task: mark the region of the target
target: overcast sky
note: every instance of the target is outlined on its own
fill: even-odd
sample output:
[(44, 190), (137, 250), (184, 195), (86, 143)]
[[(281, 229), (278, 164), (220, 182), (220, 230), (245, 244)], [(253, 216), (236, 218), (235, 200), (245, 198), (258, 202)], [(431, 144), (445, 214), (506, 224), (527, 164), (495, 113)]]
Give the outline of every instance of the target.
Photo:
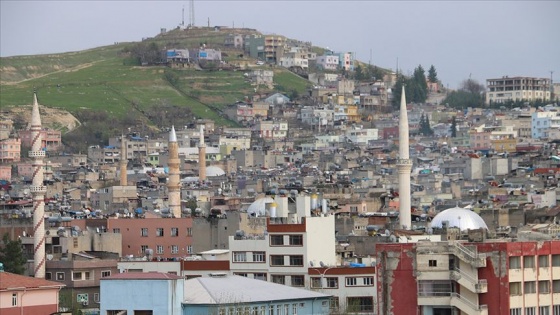
[[(560, 82), (560, 1), (391, 1), (301, 0), (281, 1), (264, 0), (242, 1), (195, 0), (195, 25), (216, 25), (254, 28), (264, 33), (276, 33), (338, 51), (350, 51), (356, 54), (357, 59), (394, 70), (397, 64), (407, 74), (420, 64), (427, 70), (433, 63), (442, 82), (453, 88), (470, 76), (484, 84), (486, 79), (504, 76), (523, 76), (550, 77), (550, 71), (554, 71), (554, 82)], [(189, 1), (51, 1), (0, 0), (0, 57), (82, 50), (123, 41), (136, 41), (156, 35), (161, 28), (172, 29), (181, 23), (183, 6), (185, 10), (185, 24), (189, 23)]]

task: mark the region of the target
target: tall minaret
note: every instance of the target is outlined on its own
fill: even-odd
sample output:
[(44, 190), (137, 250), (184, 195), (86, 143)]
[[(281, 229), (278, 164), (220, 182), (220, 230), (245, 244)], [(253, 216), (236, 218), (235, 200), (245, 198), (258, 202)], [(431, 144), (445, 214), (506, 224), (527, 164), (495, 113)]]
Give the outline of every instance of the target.
[(406, 104), (405, 89), (403, 85), (402, 91), (400, 108), (399, 129), (399, 156), (397, 166), (399, 177), (399, 215), (401, 227), (405, 229), (411, 229), (411, 202), (410, 179), (412, 164), (409, 155), (409, 127)]
[(168, 204), (171, 212), (175, 218), (181, 218), (181, 209), (180, 186), (181, 188), (180, 179), (180, 167), (179, 169), (180, 162), (178, 152), (178, 147), (177, 138), (174, 126), (172, 126), (169, 136), (169, 145), (168, 143), (169, 154), (168, 167), (169, 167), (168, 194)]
[(121, 155), (119, 163), (120, 165), (120, 185), (123, 186), (127, 186), (128, 183), (127, 178), (127, 165), (128, 163), (125, 139), (124, 135), (123, 134), (121, 137)]
[(199, 152), (199, 181), (202, 182), (206, 180), (206, 146), (204, 140), (204, 134), (203, 125), (200, 125), (200, 131)]
[(31, 149), (29, 152), (29, 156), (32, 160), (33, 173), (32, 178), (32, 184), (30, 188), (33, 198), (33, 228), (34, 250), (34, 276), (37, 278), (45, 278), (45, 238), (44, 197), (46, 192), (46, 188), (43, 184), (43, 159), (45, 156), (45, 151), (42, 150), (42, 140), (41, 131), (42, 127), (36, 93), (34, 93), (33, 105), (31, 121), (31, 134), (32, 140)]

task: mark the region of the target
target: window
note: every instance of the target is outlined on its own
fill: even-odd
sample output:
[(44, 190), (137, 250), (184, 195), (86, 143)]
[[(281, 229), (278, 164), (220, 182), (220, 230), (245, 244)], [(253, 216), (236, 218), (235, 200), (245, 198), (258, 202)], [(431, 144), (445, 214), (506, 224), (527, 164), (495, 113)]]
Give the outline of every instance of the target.
[(171, 234), (169, 234), (173, 237), (177, 237), (179, 232), (179, 229), (177, 228), (171, 228)]
[(524, 294), (527, 294), (536, 293), (536, 285), (535, 281), (529, 281), (524, 283)]
[(253, 252), (253, 262), (265, 262), (265, 252), (259, 251), (261, 252)]
[(349, 311), (352, 312), (373, 312), (373, 297), (371, 296), (365, 296), (363, 297), (348, 297), (347, 300), (347, 306)]
[(536, 315), (536, 307), (526, 307), (525, 310), (525, 315)]
[(192, 236), (192, 228), (187, 228), (187, 236)]
[(101, 271), (101, 276), (102, 278), (111, 276), (111, 271), (109, 270), (104, 270), (106, 271)]
[(326, 288), (338, 288), (338, 278), (336, 277), (327, 277), (326, 280)]
[(429, 260), (429, 267), (437, 267), (437, 260)]
[(91, 280), (92, 278), (92, 273), (89, 271), (76, 271), (72, 273), (72, 280), (74, 281)]
[(540, 306), (539, 309), (539, 315), (550, 315), (550, 307), (548, 306)]
[(538, 267), (548, 267), (549, 265), (549, 256), (547, 255), (540, 255), (542, 256), (538, 256)]
[(364, 277), (363, 280), (363, 285), (366, 286), (373, 286), (374, 282), (373, 279), (374, 281), (373, 277)]
[(522, 294), (521, 285), (521, 283), (519, 282), (511, 282), (510, 285), (510, 294), (511, 296), (520, 295)]
[(346, 277), (346, 286), (357, 286), (357, 278), (355, 277)]
[(510, 309), (510, 315), (522, 315), (522, 309), (520, 308), (514, 308)]
[(312, 277), (310, 278), (311, 282), (311, 288), (322, 288), (321, 282), (321, 278), (319, 277)]
[(552, 289), (554, 294), (555, 293), (560, 293), (560, 280), (553, 280)]
[(164, 252), (164, 247), (161, 245), (156, 245), (156, 254), (163, 254)]
[(290, 262), (290, 266), (303, 266), (303, 256), (301, 255), (291, 255), (290, 257), (289, 255)]
[(291, 278), (291, 286), (298, 287), (303, 287), (304, 285), (304, 276), (302, 275), (292, 275)]
[(524, 268), (534, 268), (535, 266), (534, 262), (535, 258), (535, 256), (524, 256), (523, 258)]
[(12, 296), (12, 306), (17, 306), (18, 299), (17, 298), (17, 293), (13, 293)]
[(293, 315), (297, 315), (298, 308), (297, 304), (293, 303), (295, 304), (292, 304), (292, 313)]
[(266, 281), (267, 279), (266, 273), (254, 273), (254, 279), (261, 280), (262, 280)]
[(521, 267), (520, 261), (520, 257), (518, 256), (513, 256), (509, 258), (509, 269), (520, 269)]
[(113, 228), (113, 233), (120, 233), (120, 228)]
[(289, 238), (289, 244), (292, 246), (299, 246), (303, 245), (303, 236), (301, 235), (290, 235)]
[(100, 294), (98, 293), (94, 293), (94, 301), (95, 303), (99, 303), (100, 301)]
[(46, 272), (45, 275), (45, 280), (51, 280), (52, 278), (52, 273), (50, 272)]
[(141, 253), (144, 254), (145, 254), (147, 249), (148, 249), (148, 246), (146, 245), (141, 245)]
[(247, 257), (246, 252), (234, 252), (233, 255), (233, 262), (245, 262), (247, 261)]
[(178, 254), (178, 246), (176, 245), (172, 245), (171, 248), (171, 254)]
[(188, 254), (192, 254), (193, 253), (193, 249), (192, 245), (188, 245), (187, 248), (187, 252)]
[(156, 236), (159, 237), (163, 237), (164, 235), (164, 229), (162, 228), (156, 228)]
[(550, 281), (546, 280), (542, 281), (538, 281), (538, 286), (539, 294), (549, 294), (550, 292)]
[(271, 255), (270, 258), (270, 265), (273, 266), (280, 266), (284, 265), (284, 256), (280, 255)]
[(560, 254), (554, 254), (556, 255), (552, 255), (552, 266), (556, 267), (560, 267)]
[(246, 274), (248, 273), (240, 273), (234, 272), (234, 275), (245, 277), (249, 276)]
[(285, 276), (283, 275), (272, 275), (271, 279), (273, 283), (284, 284), (285, 284)]
[(64, 281), (65, 279), (65, 273), (63, 272), (57, 272), (56, 275), (56, 280), (59, 281)]
[(148, 228), (141, 228), (141, 236), (143, 237), (147, 237), (148, 235)]
[(270, 245), (273, 246), (277, 246), (284, 245), (284, 239), (283, 235), (270, 235)]
[(331, 313), (335, 313), (338, 311), (339, 307), (339, 298), (336, 296), (332, 296), (329, 300), (329, 309), (333, 312)]
[(560, 304), (556, 305), (553, 305), (553, 315), (560, 315)]
[(274, 305), (270, 305), (269, 309), (269, 313), (267, 314), (272, 315), (276, 314), (274, 312), (274, 309), (275, 311)]

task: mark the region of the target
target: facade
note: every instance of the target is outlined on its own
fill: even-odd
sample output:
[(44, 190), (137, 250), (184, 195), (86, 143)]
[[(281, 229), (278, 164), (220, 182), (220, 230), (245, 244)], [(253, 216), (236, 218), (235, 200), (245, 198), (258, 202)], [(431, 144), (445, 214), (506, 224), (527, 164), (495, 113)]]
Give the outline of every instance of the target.
[(10, 163), (19, 162), (21, 159), (20, 155), (21, 151), (21, 139), (17, 138), (8, 138), (0, 141), (0, 162), (5, 163)]
[[(45, 148), (48, 151), (56, 151), (60, 150), (62, 146), (61, 137), (61, 131), (57, 130), (47, 129), (49, 128), (44, 128), (40, 130), (42, 139), (41, 148)], [(32, 144), (32, 130), (23, 130), (19, 132), (21, 139), (21, 146), (30, 148)]]
[(550, 138), (550, 134), (553, 129), (560, 129), (560, 116), (557, 112), (553, 111), (545, 111), (543, 112), (536, 112), (532, 114), (531, 119), (531, 134), (533, 139), (545, 139)]
[(23, 314), (48, 315), (55, 313), (59, 311), (59, 290), (65, 286), (56, 282), (14, 274), (0, 270), (0, 313), (3, 315), (19, 315)]
[(117, 219), (111, 218), (107, 220), (107, 231), (115, 233), (120, 233), (122, 236), (122, 256), (128, 256), (130, 255), (138, 257), (147, 256), (150, 252), (148, 249), (152, 250), (153, 259), (178, 259), (182, 257), (190, 256), (192, 252), (192, 218), (159, 218), (129, 219), (123, 218)]
[(529, 101), (529, 102), (538, 100), (549, 101), (551, 100), (550, 87), (550, 79), (545, 78), (523, 77), (510, 77), (506, 76), (499, 79), (487, 79), (486, 103), (501, 103), (509, 101)]
[(261, 138), (267, 139), (278, 140), (286, 139), (288, 131), (288, 122), (284, 121), (270, 121), (260, 121), (256, 123), (255, 129)]
[(159, 314), (178, 315), (183, 314), (181, 304), (184, 297), (184, 280), (181, 276), (173, 275), (168, 273), (148, 272), (144, 273), (136, 272), (128, 272), (109, 276), (102, 279), (100, 287), (101, 299), (100, 314), (105, 315), (128, 314)]
[(377, 248), (378, 270), (378, 293), (380, 314), (454, 314), (458, 312), (468, 314), (495, 314), (499, 315), (524, 314), (560, 314), (560, 255), (560, 241), (533, 241), (517, 242), (491, 241), (467, 244), (454, 241), (447, 242), (421, 242), (414, 244), (379, 244)]
[(338, 55), (324, 55), (322, 56), (317, 56), (316, 61), (316, 65), (322, 69), (327, 70), (337, 70), (339, 66), (340, 62), (340, 59)]

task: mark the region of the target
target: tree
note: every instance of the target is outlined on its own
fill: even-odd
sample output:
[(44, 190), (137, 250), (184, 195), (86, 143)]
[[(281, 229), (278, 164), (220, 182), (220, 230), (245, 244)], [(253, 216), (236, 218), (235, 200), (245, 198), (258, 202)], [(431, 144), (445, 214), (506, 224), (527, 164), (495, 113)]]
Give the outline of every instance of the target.
[(445, 99), (441, 102), (444, 104), (447, 104), (451, 107), (460, 109), (464, 109), (468, 107), (482, 107), (485, 105), (484, 99), (484, 95), (485, 87), (481, 84), (474, 80), (469, 78), (461, 83), (457, 91), (453, 91), (447, 95)]
[(397, 77), (395, 85), (393, 89), (393, 106), (395, 109), (399, 109), (401, 98), (402, 90), (402, 86), (407, 84), (406, 83), (406, 79), (402, 74), (398, 74)]
[(3, 237), (3, 245), (0, 251), (0, 260), (4, 265), (4, 271), (19, 274), (23, 274), (25, 270), (25, 264), (27, 261), (23, 254), (22, 247), (22, 243), (20, 239), (15, 240), (11, 240), (7, 232)]
[(424, 99), (418, 102), (422, 103), (426, 100), (425, 96), (427, 95), (428, 91), (427, 83), (425, 73), (425, 71), (421, 65), (419, 65), (414, 71), (413, 78), (415, 82), (418, 86), (421, 91), (420, 95), (424, 94)]
[(361, 65), (358, 64), (355, 68), (354, 73), (354, 78), (355, 80), (360, 81), (364, 79), (364, 73), (362, 68)]
[(457, 136), (457, 130), (456, 117), (454, 116), (452, 117), (451, 128), (450, 126), (451, 132), (451, 136), (452, 138), (456, 138)]
[(438, 83), (437, 72), (435, 68), (432, 64), (428, 71), (428, 79), (430, 83)]

